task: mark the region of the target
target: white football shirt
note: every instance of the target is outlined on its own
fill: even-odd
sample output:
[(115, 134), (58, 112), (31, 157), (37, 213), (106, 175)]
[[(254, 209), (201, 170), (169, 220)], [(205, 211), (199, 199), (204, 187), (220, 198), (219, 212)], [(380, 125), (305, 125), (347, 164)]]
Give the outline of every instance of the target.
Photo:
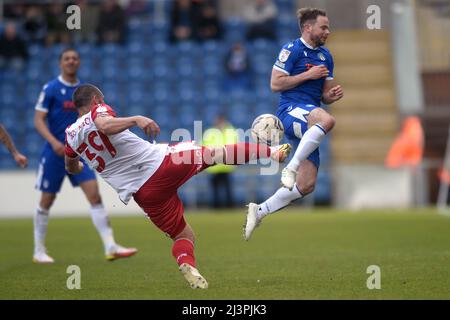
[(107, 114), (114, 117), (117, 116), (110, 106), (104, 104), (92, 106), (92, 108), (90, 112), (77, 119), (77, 121), (66, 129), (66, 155), (73, 158), (80, 156), (88, 164), (90, 168), (95, 169), (105, 181), (115, 189), (118, 194), (121, 201), (127, 204), (134, 193), (138, 191), (143, 184), (154, 174), (161, 164), (167, 152), (168, 144), (152, 144), (142, 139), (127, 129), (119, 133), (112, 135), (106, 135), (97, 130), (94, 121), (99, 114)]

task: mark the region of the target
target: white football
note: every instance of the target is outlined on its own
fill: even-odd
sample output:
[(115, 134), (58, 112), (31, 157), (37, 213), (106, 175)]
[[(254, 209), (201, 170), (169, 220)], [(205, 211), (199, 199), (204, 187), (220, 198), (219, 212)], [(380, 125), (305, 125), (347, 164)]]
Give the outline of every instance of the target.
[(253, 122), (251, 129), (251, 135), (254, 141), (258, 143), (263, 143), (269, 145), (278, 145), (282, 139), (284, 135), (284, 127), (280, 119), (274, 115), (270, 114), (262, 114), (256, 118)]

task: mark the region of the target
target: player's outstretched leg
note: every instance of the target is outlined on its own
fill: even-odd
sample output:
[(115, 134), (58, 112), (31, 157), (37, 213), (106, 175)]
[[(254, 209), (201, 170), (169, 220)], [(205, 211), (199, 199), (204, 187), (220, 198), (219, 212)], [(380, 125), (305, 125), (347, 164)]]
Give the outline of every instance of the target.
[(195, 257), (194, 252), (194, 235), (192, 229), (187, 223), (184, 230), (177, 235), (177, 236), (173, 238), (174, 241), (172, 249), (172, 254), (176, 260), (180, 271), (186, 280), (189, 284), (191, 288), (195, 289), (197, 288), (204, 289), (208, 289), (208, 283), (204, 277), (200, 274), (196, 267)]
[(276, 161), (283, 162), (289, 155), (292, 149), (291, 144), (284, 144), (271, 147), (262, 144), (248, 143), (240, 143), (225, 145), (224, 147), (208, 148), (208, 152), (204, 152), (204, 159), (206, 163), (213, 164), (217, 164), (222, 163), (230, 165), (239, 165), (247, 163), (252, 160), (267, 158), (271, 158)]
[(299, 168), (299, 176), (302, 179), (298, 179), (292, 190), (282, 187), (277, 190), (271, 197), (264, 202), (258, 205), (251, 202), (248, 206), (248, 210), (246, 220), (244, 226), (244, 239), (249, 240), (256, 227), (260, 225), (263, 219), (268, 215), (276, 212), (291, 204), (293, 202), (301, 198), (314, 191), (314, 189), (317, 179), (318, 170), (315, 164), (312, 161), (306, 160), (302, 162)]

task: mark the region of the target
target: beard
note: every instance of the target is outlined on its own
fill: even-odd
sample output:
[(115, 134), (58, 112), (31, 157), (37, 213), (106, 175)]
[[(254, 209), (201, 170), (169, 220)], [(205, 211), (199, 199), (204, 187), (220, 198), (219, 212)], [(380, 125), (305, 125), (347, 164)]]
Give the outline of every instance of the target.
[(311, 35), (311, 39), (317, 48), (318, 47), (323, 46), (325, 44), (326, 40), (323, 40), (322, 37), (315, 35)]

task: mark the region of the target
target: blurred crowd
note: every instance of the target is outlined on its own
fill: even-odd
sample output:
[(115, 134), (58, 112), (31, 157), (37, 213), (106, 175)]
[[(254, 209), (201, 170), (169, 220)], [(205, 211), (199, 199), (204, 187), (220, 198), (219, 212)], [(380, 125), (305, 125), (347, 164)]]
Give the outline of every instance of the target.
[[(152, 1), (142, 0), (118, 0), (96, 1), (79, 0), (71, 2), (55, 1), (42, 2), (16, 1), (4, 4), (3, 13), (3, 20), (0, 24), (0, 67), (12, 64), (20, 69), (28, 58), (27, 47), (30, 43), (46, 46), (57, 44), (71, 45), (86, 42), (93, 44), (115, 43), (120, 44), (126, 43), (127, 27), (128, 20), (134, 16), (143, 16), (149, 12), (151, 5), (159, 1), (171, 6), (168, 16), (169, 28), (167, 38), (170, 42), (177, 42), (187, 40), (195, 41), (218, 40), (222, 38), (223, 30), (220, 12), (220, 2), (225, 0), (180, 0), (166, 1), (156, 0)], [(277, 15), (277, 8), (273, 0), (252, 0), (243, 5), (242, 17), (247, 25), (246, 40), (261, 38), (275, 40), (275, 19)], [(81, 10), (81, 30), (68, 30), (66, 23), (69, 15), (66, 11), (67, 7), (74, 4), (78, 5)], [(244, 62), (246, 58), (242, 58), (242, 51), (238, 50), (240, 63)], [(227, 63), (232, 68), (236, 63), (231, 64)], [(230, 57), (236, 56), (231, 53)], [(231, 51), (236, 51), (234, 47)]]

